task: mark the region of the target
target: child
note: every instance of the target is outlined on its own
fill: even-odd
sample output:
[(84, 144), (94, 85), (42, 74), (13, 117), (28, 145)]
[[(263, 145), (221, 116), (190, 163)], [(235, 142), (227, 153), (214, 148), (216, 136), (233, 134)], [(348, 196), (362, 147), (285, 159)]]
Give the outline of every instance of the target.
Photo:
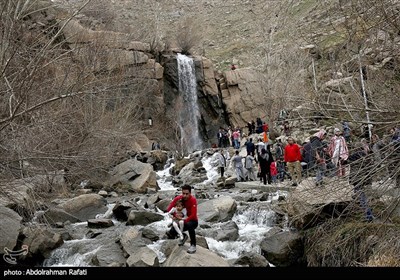
[(277, 179), (277, 175), (278, 173), (276, 163), (275, 161), (271, 163), (270, 168), (271, 178), (272, 176), (272, 182), (275, 183), (276, 183)]
[(290, 181), (291, 177), (289, 173), (286, 170), (285, 161), (284, 163), (283, 158), (279, 158), (276, 160), (277, 174), (277, 179), (281, 182), (283, 182), (285, 178), (285, 174), (289, 179)]
[(172, 208), (168, 213), (168, 214), (172, 220), (172, 222), (167, 226), (173, 226), (176, 231), (179, 235), (180, 236), (180, 240), (182, 241), (184, 237), (183, 235), (184, 219), (187, 218), (187, 211), (184, 207), (183, 201), (179, 200), (178, 202), (177, 200), (175, 207)]

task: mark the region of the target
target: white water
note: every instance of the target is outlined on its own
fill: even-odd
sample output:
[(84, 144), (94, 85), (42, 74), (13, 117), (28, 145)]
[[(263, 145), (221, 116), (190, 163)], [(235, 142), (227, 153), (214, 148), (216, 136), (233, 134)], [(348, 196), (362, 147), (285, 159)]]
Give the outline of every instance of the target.
[(198, 128), (198, 123), (201, 116), (199, 110), (197, 94), (197, 86), (193, 59), (187, 56), (178, 53), (177, 56), (178, 69), (179, 85), (179, 94), (182, 99), (177, 109), (179, 112), (179, 124), (181, 136), (181, 146), (182, 152), (187, 153), (202, 149), (203, 145)]
[(172, 185), (172, 176), (170, 173), (170, 169), (176, 165), (174, 163), (170, 163), (172, 164), (167, 168), (156, 172), (157, 176), (158, 177), (157, 182), (161, 190), (176, 190), (177, 188)]
[[(240, 209), (239, 209), (232, 219), (238, 226), (239, 230), (239, 238), (234, 241), (218, 241), (212, 238), (206, 237), (207, 242), (210, 250), (226, 259), (235, 259), (245, 252), (254, 253), (261, 253), (260, 244), (265, 234), (270, 230), (275, 221), (275, 213), (272, 211), (254, 204)], [(159, 240), (147, 246), (153, 250), (157, 255), (161, 264), (167, 259), (160, 249), (165, 240)], [(164, 232), (168, 229), (167, 225), (170, 221), (167, 215), (165, 215), (165, 220), (153, 223), (149, 226), (157, 232)], [(217, 229), (221, 227), (221, 223), (216, 223), (212, 225), (213, 229)]]
[(65, 241), (63, 245), (52, 252), (49, 258), (44, 261), (43, 267), (53, 267), (68, 266), (75, 267), (90, 266), (92, 258), (96, 255), (96, 252), (101, 248), (98, 246), (91, 246), (91, 243), (94, 243), (96, 241), (93, 239), (82, 238), (84, 239), (77, 239)]
[[(218, 241), (212, 238), (206, 237), (207, 242), (210, 250), (227, 259), (235, 259), (245, 252), (261, 253), (260, 243), (264, 236), (271, 228), (275, 221), (275, 213), (265, 207), (260, 206), (259, 204), (265, 204), (273, 200), (277, 200), (279, 196), (284, 194), (275, 193), (270, 195), (268, 202), (261, 203), (256, 203), (238, 210), (232, 219), (237, 225), (239, 229), (239, 238), (234, 241)], [(197, 185), (215, 186), (216, 182), (220, 175), (217, 166), (217, 153), (212, 154), (214, 155), (202, 157), (203, 166), (206, 170), (208, 179)], [(168, 190), (172, 188), (176, 190), (172, 185), (164, 182), (168, 182), (165, 177), (172, 177), (167, 169), (156, 173), (161, 177), (158, 181), (161, 190)], [(164, 240), (160, 240), (148, 246), (158, 255), (160, 263), (165, 262), (165, 257), (159, 249)], [(165, 229), (169, 219), (156, 223), (158, 227)], [(220, 227), (220, 222), (212, 225), (214, 229)]]
[[(237, 258), (245, 252), (260, 253), (260, 243), (265, 235), (275, 223), (275, 213), (266, 207), (270, 201), (278, 199), (279, 192), (269, 197), (267, 202), (258, 202), (252, 203), (247, 206), (238, 206), (238, 209), (232, 219), (237, 225), (239, 229), (239, 236), (237, 240), (233, 241), (218, 241), (208, 237), (206, 239), (210, 250), (226, 259), (233, 259)], [(84, 238), (67, 241), (60, 247), (53, 251), (51, 255), (43, 264), (43, 266), (70, 266), (74, 267), (83, 266), (90, 266), (94, 257), (101, 246), (95, 243), (95, 239)], [(216, 165), (216, 160), (215, 155), (202, 158), (203, 165), (207, 172), (207, 180), (201, 184), (214, 185), (219, 176)], [(172, 163), (171, 166), (161, 171), (157, 172), (160, 191), (176, 190), (177, 188), (172, 186), (171, 182), (172, 178), (168, 170), (174, 166)], [(155, 232), (163, 233), (168, 229), (167, 225), (170, 221), (168, 214), (158, 211), (166, 217), (161, 221), (153, 223), (148, 227), (153, 228)], [(167, 259), (160, 249), (165, 240), (159, 240), (148, 245), (157, 255), (161, 264)], [(109, 204), (106, 213), (97, 216), (97, 218), (112, 218), (112, 210), (115, 204)], [(87, 222), (74, 223), (72, 226), (78, 228), (87, 228)], [(114, 227), (123, 225), (119, 221), (112, 219), (115, 225)], [(216, 223), (212, 225), (213, 229), (221, 227), (221, 223)], [(120, 231), (115, 228), (116, 234), (120, 234)]]
[(215, 252), (227, 259), (233, 259), (237, 258), (242, 254), (246, 252), (257, 253), (261, 254), (260, 244), (264, 235), (271, 229), (275, 219), (275, 213), (270, 210), (261, 210), (251, 206), (250, 207), (242, 211), (237, 212), (232, 219), (239, 227), (239, 238), (234, 241), (218, 241), (211, 238), (206, 238), (210, 250)]

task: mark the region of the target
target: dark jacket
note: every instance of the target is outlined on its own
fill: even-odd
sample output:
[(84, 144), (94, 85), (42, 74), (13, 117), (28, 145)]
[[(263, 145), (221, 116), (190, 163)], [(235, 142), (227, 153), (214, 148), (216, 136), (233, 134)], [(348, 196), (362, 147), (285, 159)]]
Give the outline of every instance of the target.
[(316, 164), (316, 153), (318, 153), (321, 158), (325, 158), (323, 149), (324, 147), (322, 142), (321, 139), (316, 136), (312, 136), (314, 137), (311, 137), (310, 141), (303, 146), (303, 161), (307, 163), (310, 167)]
[(245, 143), (246, 147), (247, 154), (250, 154), (255, 155), (255, 146), (253, 142), (248, 141)]
[(347, 160), (350, 165), (349, 183), (356, 187), (362, 187), (372, 185), (372, 174), (371, 170), (373, 170), (373, 162), (370, 154), (366, 154), (364, 150), (358, 150), (351, 154)]

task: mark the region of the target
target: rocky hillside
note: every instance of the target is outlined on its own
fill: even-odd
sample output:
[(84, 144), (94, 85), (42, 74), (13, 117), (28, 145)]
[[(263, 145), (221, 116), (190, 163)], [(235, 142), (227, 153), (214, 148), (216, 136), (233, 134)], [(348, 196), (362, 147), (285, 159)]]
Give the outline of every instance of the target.
[[(224, 70), (232, 63), (238, 64), (242, 67), (259, 65), (261, 59), (265, 54), (271, 31), (275, 31), (280, 34), (295, 33), (300, 30), (291, 30), (293, 26), (302, 26), (310, 20), (315, 18), (315, 14), (322, 13), (320, 1), (313, 0), (301, 1), (270, 1), (254, 0), (250, 1), (232, 0), (223, 1), (219, 0), (206, 1), (176, 0), (146, 1), (140, 0), (93, 0), (81, 10), (80, 21), (90, 28), (123, 32), (134, 34), (137, 40), (148, 42), (159, 40), (164, 43), (168, 42), (175, 46), (176, 35), (182, 28), (192, 28), (200, 37), (193, 50), (196, 54), (203, 55), (211, 58), (218, 68)], [(54, 1), (75, 9), (87, 1), (81, 0), (69, 1), (61, 0)], [(277, 43), (282, 45), (286, 42), (282, 36)], [(309, 13), (314, 10), (314, 14)]]
[[(381, 122), (389, 120), (391, 124), (382, 128), (386, 131), (389, 126), (396, 126), (396, 109), (386, 111), (387, 103), (399, 92), (398, 79), (399, 38), (396, 17), (399, 1), (345, 1), (337, 0), (267, 1), (255, 0), (251, 1), (229, 0), (190, 1), (176, 0), (147, 1), (133, 0), (91, 0), (77, 16), (82, 24), (94, 30), (108, 30), (128, 33), (136, 40), (148, 43), (155, 50), (179, 49), (178, 35), (188, 33), (192, 53), (205, 56), (211, 60), (217, 70), (228, 70), (231, 63), (237, 64), (241, 68), (249, 67), (264, 73), (263, 84), (265, 97), (274, 99), (273, 108), (265, 111), (268, 119), (274, 119), (276, 113), (284, 106), (290, 109), (303, 104), (301, 111), (322, 114), (328, 118), (347, 119), (356, 122), (356, 126), (361, 126), (366, 119), (364, 98), (354, 92), (369, 91), (369, 107), (375, 107), (371, 121), (377, 125)], [(55, 0), (65, 6), (75, 9), (87, 1), (81, 0), (69, 1), (63, 0)], [(364, 74), (369, 70), (369, 80), (362, 90), (358, 63), (363, 68)], [(355, 103), (353, 112), (344, 103)], [(385, 89), (380, 87), (385, 80)], [(335, 108), (344, 106), (345, 110)], [(302, 117), (310, 117), (309, 113)]]

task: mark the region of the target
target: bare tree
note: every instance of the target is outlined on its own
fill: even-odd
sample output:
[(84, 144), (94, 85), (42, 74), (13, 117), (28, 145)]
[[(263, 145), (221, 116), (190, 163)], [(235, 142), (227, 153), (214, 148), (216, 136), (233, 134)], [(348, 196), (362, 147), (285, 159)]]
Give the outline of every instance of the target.
[[(392, 240), (397, 232), (385, 227), (385, 223), (396, 223), (391, 213), (399, 206), (399, 199), (395, 194), (400, 172), (400, 166), (394, 162), (398, 159), (398, 152), (391, 140), (391, 136), (387, 135), (389, 128), (399, 127), (399, 85), (398, 80), (399, 68), (398, 63), (399, 52), (396, 46), (399, 39), (398, 19), (399, 9), (399, 1), (364, 1), (360, 0), (344, 1), (291, 1), (273, 1), (266, 3), (262, 12), (256, 14), (262, 28), (264, 46), (261, 58), (255, 57), (264, 71), (265, 98), (268, 102), (266, 114), (270, 119), (279, 110), (285, 107), (297, 109), (290, 116), (290, 122), (300, 130), (315, 129), (314, 119), (322, 119), (317, 125), (326, 128), (341, 126), (341, 122), (345, 120), (352, 124), (353, 132), (353, 141), (360, 141), (364, 136), (368, 142), (373, 134), (378, 135), (381, 139), (383, 157), (371, 164), (369, 171), (374, 181), (373, 187), (367, 190), (370, 205), (378, 219), (384, 223), (366, 230), (366, 224), (360, 223), (360, 219), (366, 219), (360, 212), (358, 200), (354, 200), (344, 212), (311, 233), (306, 239), (310, 265), (335, 266), (344, 266), (389, 265), (398, 265), (399, 245), (396, 241), (391, 246), (385, 241), (376, 246), (375, 251), (371, 253), (365, 234), (380, 236), (385, 240)], [(381, 198), (384, 194), (392, 197), (391, 203), (382, 203)], [(341, 184), (341, 179), (334, 177), (332, 181), (332, 188)], [(368, 129), (366, 136), (363, 129), (366, 125)], [(335, 195), (336, 191), (332, 189), (331, 196)], [(350, 145), (350, 153), (355, 152)]]
[(176, 36), (177, 46), (181, 49), (183, 54), (190, 54), (192, 49), (196, 46), (201, 45), (202, 35), (202, 30), (201, 26), (197, 23), (195, 19), (189, 17), (185, 17), (179, 24), (177, 28)]
[(63, 36), (63, 28), (80, 10), (76, 10), (61, 21), (55, 15), (54, 7), (50, 2), (23, 0), (5, 0), (0, 3), (0, 34), (2, 43), (0, 47), (0, 113), (0, 178), (3, 186), (15, 179), (22, 179), (42, 174), (52, 174), (61, 170), (68, 181), (68, 186), (76, 187), (83, 178), (101, 182), (110, 167), (125, 159), (128, 151), (132, 150), (136, 139), (146, 127), (143, 120), (147, 118), (142, 109), (143, 104), (147, 104), (145, 94), (155, 89), (154, 82), (140, 75), (141, 72), (134, 67), (121, 67), (107, 68), (104, 62), (112, 51), (94, 40), (90, 45), (81, 46), (69, 44)]

